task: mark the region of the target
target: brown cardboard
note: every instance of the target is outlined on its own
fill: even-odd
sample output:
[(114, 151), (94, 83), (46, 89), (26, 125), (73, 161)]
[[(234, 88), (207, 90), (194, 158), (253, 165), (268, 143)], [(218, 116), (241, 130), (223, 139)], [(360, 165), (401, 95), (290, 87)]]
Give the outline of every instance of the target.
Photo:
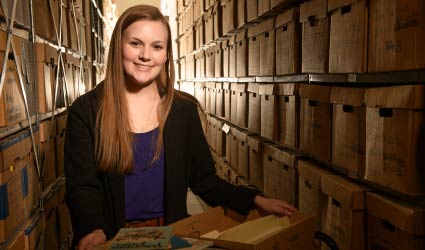
[(205, 52), (204, 50), (200, 50), (199, 52), (195, 54), (195, 77), (198, 78), (205, 78)]
[(204, 24), (205, 30), (205, 43), (207, 44), (213, 41), (213, 34), (214, 24), (213, 20), (212, 9), (207, 10), (209, 11), (204, 12), (203, 17)]
[(247, 179), (249, 179), (249, 152), (248, 141), (248, 137), (251, 133), (247, 131), (240, 130), (236, 130), (238, 131), (235, 131), (235, 135), (238, 141), (238, 164), (237, 169), (239, 174)]
[(230, 120), (231, 112), (231, 94), (230, 83), (228, 82), (223, 82), (224, 100), (224, 118), (229, 121)]
[(216, 105), (215, 114), (218, 116), (223, 117), (224, 115), (224, 93), (223, 84), (222, 82), (218, 82), (215, 84), (216, 98)]
[(248, 39), (248, 75), (251, 76), (255, 76), (259, 75), (260, 71), (260, 68), (258, 64), (260, 61), (260, 40), (258, 35), (257, 26), (253, 26), (249, 28), (248, 29), (247, 33)]
[(212, 15), (213, 13), (214, 27), (214, 35), (213, 39), (216, 40), (221, 37), (223, 36), (222, 15), (223, 17), (222, 8), (222, 7), (219, 1), (216, 1), (216, 2), (213, 8)]
[(237, 28), (240, 28), (244, 26), (247, 22), (247, 14), (248, 10), (247, 6), (250, 6), (248, 5), (247, 4), (247, 0), (238, 0), (237, 3), (237, 20), (236, 24)]
[(271, 10), (270, 1), (271, 0), (259, 0), (258, 3), (258, 16), (263, 16), (267, 15), (270, 10)]
[(215, 62), (214, 69), (214, 76), (217, 77), (222, 77), (223, 75), (223, 55), (221, 47), (221, 42), (218, 42), (215, 48), (214, 55), (214, 64)]
[(205, 83), (203, 82), (195, 82), (195, 97), (198, 101), (199, 102), (201, 107), (205, 110), (206, 108), (206, 90)]
[(329, 44), (329, 20), (326, 16), (327, 10), (327, 0), (312, 0), (314, 1), (309, 1), (302, 4), (300, 10), (300, 21), (303, 25), (302, 40), (302, 73), (326, 73), (328, 68)]
[[(20, 88), (19, 80), (16, 66), (15, 61), (7, 58), (6, 73), (4, 81), (2, 88), (2, 94), (0, 98), (0, 127), (10, 126), (19, 122), (25, 120), (26, 116), (24, 103)], [(0, 52), (0, 70), (2, 70), (3, 62), (5, 56), (4, 52)]]
[(34, 154), (33, 153), (29, 156), (28, 156), (22, 160), (18, 161), (17, 163), (22, 169), (24, 176), (26, 176), (27, 181), (26, 186), (27, 184), (27, 193), (25, 199), (27, 211), (30, 213), (40, 206), (41, 191), (37, 168), (35, 162)]
[(38, 1), (34, 1), (33, 6), (34, 10), (33, 13), (37, 13), (37, 18), (34, 18), (34, 25), (35, 33), (40, 36), (47, 39), (54, 40), (55, 40), (54, 26), (53, 25), (50, 11), (49, 10), (48, 4), (48, 0), (42, 0)]
[(64, 174), (64, 147), (65, 135), (65, 131), (64, 131), (60, 134), (55, 136), (54, 140), (55, 150), (55, 159), (56, 165), (55, 163), (56, 169), (55, 169), (57, 177), (63, 176)]
[(222, 43), (223, 64), (223, 76), (225, 77), (229, 77), (229, 67), (230, 49), (230, 45), (228, 45), (228, 39), (227, 39), (223, 42)]
[(230, 83), (230, 121), (235, 124), (237, 124), (238, 111), (237, 106), (237, 99), (239, 92), (239, 83)]
[[(235, 43), (237, 48), (236, 51), (237, 55), (236, 56), (236, 64), (237, 62), (236, 71), (236, 76), (239, 77), (243, 77), (248, 75), (248, 44), (247, 33), (246, 29), (245, 29), (240, 32), (236, 34)], [(241, 2), (245, 2), (243, 1), (238, 1)]]
[(20, 250), (25, 249), (25, 238), (24, 233), (23, 231), (20, 231), (16, 234), (12, 235), (12, 237), (6, 245), (7, 246), (3, 246), (5, 250)]
[(260, 112), (261, 126), (260, 124), (261, 132), (261, 136), (271, 140), (278, 140), (278, 107), (277, 98), (274, 93), (275, 85), (273, 84), (260, 84), (259, 90), (260, 98), (261, 98), (260, 105)]
[(292, 148), (298, 148), (299, 144), (300, 101), (299, 95), (298, 94), (299, 84), (276, 84), (276, 90), (278, 110), (278, 141), (283, 144), (291, 147)]
[(225, 123), (229, 126), (227, 130), (223, 131), (225, 132), (226, 142), (226, 147), (225, 158), (227, 162), (231, 162), (231, 145), (233, 138), (233, 136), (231, 124), (229, 124)]
[(263, 146), (263, 164), (264, 172), (263, 176), (264, 180), (264, 194), (269, 197), (284, 200), (293, 205), (297, 206), (298, 191), (296, 173), (296, 155), (276, 145), (269, 143), (265, 143)]
[(367, 225), (368, 227), (367, 235), (368, 245), (368, 249), (373, 249), (373, 247), (379, 247), (382, 249), (410, 249), (415, 250), (424, 249), (425, 245), (424, 234), (425, 236), (425, 211), (423, 207), (406, 203), (398, 199), (394, 199), (387, 196), (378, 195), (373, 193), (367, 192), (366, 195), (366, 207), (368, 211)]
[(424, 172), (422, 170), (423, 160), (420, 156), (424, 150), (425, 134), (422, 132), (425, 121), (423, 110), (414, 110), (423, 106), (423, 86), (397, 86), (399, 87), (369, 89), (366, 93), (366, 162), (365, 179), (378, 184), (400, 192), (412, 195), (420, 195), (425, 194)]
[(261, 132), (261, 97), (259, 94), (259, 88), (260, 84), (256, 83), (248, 83), (248, 90), (247, 88), (248, 94), (248, 127), (249, 131), (260, 134)]
[(205, 56), (206, 58), (205, 73), (205, 77), (210, 78), (214, 77), (215, 73), (215, 68), (214, 70), (215, 62), (215, 54), (216, 48), (214, 47), (210, 47), (210, 48), (206, 50)]
[(70, 236), (72, 232), (71, 225), (69, 210), (65, 202), (65, 183), (61, 184), (60, 188), (59, 186), (58, 201), (57, 215), (58, 223), (58, 238), (60, 243), (66, 241), (66, 238)]
[(253, 136), (248, 136), (249, 158), (249, 179), (252, 184), (253, 184), (261, 190), (263, 190), (264, 186), (263, 185), (263, 148), (262, 144), (263, 144), (265, 140), (259, 136), (257, 135), (251, 135)]
[(275, 69), (275, 40), (274, 21), (274, 17), (264, 21), (260, 23), (257, 27), (259, 33), (260, 51), (260, 69), (259, 76), (270, 76), (274, 75)]
[(237, 27), (237, 12), (238, 8), (237, 3), (238, 5), (237, 0), (224, 0), (225, 2), (223, 12), (226, 17), (225, 19), (226, 21), (222, 23), (225, 24), (226, 28), (224, 29), (228, 32), (223, 32), (224, 34), (228, 33), (232, 33)]
[(368, 190), (363, 186), (356, 184), (341, 176), (331, 175), (321, 175), (321, 187), (323, 192), (327, 197), (327, 202), (325, 206), (326, 214), (322, 219), (322, 231), (331, 236), (335, 241), (340, 249), (347, 249), (358, 250), (365, 249), (366, 245), (365, 234), (366, 229), (365, 224), (365, 192)]
[(248, 114), (248, 94), (246, 90), (247, 88), (247, 84), (245, 83), (239, 83), (237, 84), (236, 97), (236, 107), (237, 111), (236, 118), (236, 123), (238, 126), (245, 127), (245, 128), (249, 125), (247, 124)]
[(39, 210), (37, 210), (25, 223), (23, 227), (23, 231), (25, 232), (25, 241), (26, 249), (31, 250), (44, 250), (44, 231), (46, 227), (46, 223), (44, 213)]
[(58, 193), (53, 189), (51, 189), (44, 198), (44, 214), (46, 221), (46, 226), (44, 234), (44, 239), (45, 249), (58, 249), (58, 240), (57, 217), (58, 197)]
[(387, 1), (379, 0), (370, 1), (369, 47), (368, 50), (368, 72), (384, 71), (405, 70), (425, 68), (425, 48), (423, 45), (425, 42), (425, 2), (418, 0), (410, 0), (406, 1), (396, 0)]
[(246, 6), (249, 6), (246, 11), (247, 11), (247, 22), (251, 22), (257, 19), (258, 17), (258, 1), (260, 0), (245, 0), (247, 1)]
[(204, 30), (203, 21), (204, 20), (200, 19), (195, 23), (195, 43), (195, 48), (196, 50), (201, 48), (201, 47), (204, 43)]
[(274, 23), (276, 38), (276, 66), (276, 75), (295, 74), (300, 73), (301, 59), (301, 46), (299, 45), (301, 41), (301, 26), (299, 23), (299, 8), (292, 8), (277, 16)]
[(206, 82), (205, 84), (207, 93), (206, 94), (206, 110), (210, 112), (211, 113), (215, 114), (216, 104), (216, 95), (215, 86), (215, 82)]
[(367, 64), (368, 18), (368, 6), (366, 0), (351, 0), (349, 1), (331, 0), (328, 3), (328, 9), (331, 13), (330, 22), (330, 36), (329, 59), (329, 73), (366, 72), (367, 68)]
[(301, 100), (300, 111), (301, 109), (300, 118), (300, 150), (308, 153), (322, 160), (330, 161), (331, 157), (331, 121), (332, 117), (331, 106), (329, 102), (330, 87), (314, 85), (307, 85), (303, 84), (300, 88), (300, 96)]
[(224, 156), (226, 151), (225, 136), (225, 134), (222, 128), (224, 124), (221, 120), (215, 119), (216, 128), (216, 152), (218, 156)]
[[(285, 250), (294, 249), (292, 250), (311, 249), (313, 245), (313, 227), (314, 221), (313, 217), (303, 213), (299, 213), (289, 218), (290, 226), (287, 228), (267, 236), (250, 244), (224, 240), (213, 240), (215, 246), (223, 247), (226, 249), (252, 249), (263, 250), (275, 248)], [(222, 231), (231, 228), (244, 222), (259, 218), (264, 216), (254, 209), (248, 216), (243, 216), (228, 209), (225, 210), (220, 207), (215, 207), (203, 213), (186, 218), (171, 225), (174, 229), (174, 234), (182, 236), (199, 237), (204, 234), (213, 230)], [(208, 240), (207, 237), (202, 239)]]
[(237, 43), (236, 45), (235, 40), (236, 36), (234, 34), (233, 36), (229, 38), (228, 49), (229, 47), (229, 77), (236, 77), (236, 71), (237, 71), (236, 67), (237, 67), (236, 61), (237, 53), (236, 51), (237, 47)]
[(298, 210), (304, 212), (309, 213), (315, 216), (316, 223), (315, 224), (315, 229), (322, 232), (322, 218), (326, 215), (325, 205), (327, 202), (326, 196), (323, 192), (321, 186), (321, 179), (323, 175), (327, 175), (332, 174), (329, 170), (322, 168), (314, 163), (312, 162), (302, 160), (298, 160), (297, 165), (299, 179), (298, 177)]
[[(0, 173), (11, 170), (16, 167), (17, 161), (22, 160), (30, 155), (32, 146), (31, 139), (29, 131), (25, 130), (14, 135), (4, 138), (0, 140)], [(38, 135), (39, 134), (35, 133), (35, 143), (38, 143)]]
[(365, 163), (366, 139), (366, 109), (364, 105), (364, 101), (365, 89), (357, 88), (332, 87), (331, 90), (330, 100), (333, 107), (332, 116), (332, 162), (337, 165), (347, 170), (348, 174), (362, 178), (364, 174)]
[(5, 189), (3, 190), (5, 199), (2, 205), (3, 215), (0, 219), (0, 243), (5, 242), (13, 233), (24, 220), (28, 214), (28, 211), (26, 205), (24, 184), (23, 181), (23, 166), (18, 163), (15, 167), (0, 173), (0, 186)]
[(231, 152), (230, 165), (237, 170), (239, 165), (238, 148), (239, 142), (237, 136), (236, 138), (236, 134), (238, 130), (236, 127), (232, 127), (231, 129), (232, 133), (231, 134), (230, 145), (231, 149), (230, 150)]

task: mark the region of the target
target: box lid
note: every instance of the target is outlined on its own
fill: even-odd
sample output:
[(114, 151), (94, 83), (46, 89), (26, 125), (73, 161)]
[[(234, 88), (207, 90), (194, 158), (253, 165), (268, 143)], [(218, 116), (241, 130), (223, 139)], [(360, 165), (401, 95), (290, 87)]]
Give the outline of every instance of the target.
[(255, 93), (259, 93), (259, 89), (260, 85), (259, 83), (248, 83), (247, 92)]
[(245, 130), (237, 129), (235, 129), (234, 134), (238, 139), (238, 140), (242, 141), (247, 142), (248, 138), (248, 136), (252, 134), (253, 133)]
[(340, 8), (346, 6), (353, 5), (351, 4), (361, 1), (365, 1), (363, 0), (328, 0), (328, 11), (330, 12), (338, 8)]
[(265, 20), (258, 24), (257, 29), (258, 34), (263, 33), (267, 31), (273, 30), (274, 28), (274, 18), (270, 18), (266, 20)]
[(274, 26), (276, 28), (291, 22), (298, 22), (299, 14), (299, 8), (292, 8), (288, 10), (277, 16), (276, 15)]
[(303, 84), (300, 86), (299, 93), (300, 97), (312, 100), (321, 101), (319, 102), (329, 103), (330, 101), (330, 87), (328, 86), (311, 85), (307, 84)]
[(276, 85), (272, 83), (270, 84), (260, 84), (259, 87), (259, 94), (262, 95), (270, 95), (274, 94), (274, 92)]
[(243, 30), (236, 34), (235, 42), (238, 42), (246, 39), (247, 37), (247, 31), (248, 30), (244, 29)]
[(303, 178), (305, 181), (307, 185), (311, 185), (313, 189), (318, 189), (318, 191), (321, 187), (321, 176), (325, 175), (329, 175), (333, 174), (333, 173), (310, 162), (303, 160), (299, 160), (297, 164), (298, 172), (299, 176)]
[(226, 40), (223, 40), (220, 42), (221, 46), (222, 49), (226, 49), (228, 45), (228, 39), (224, 39)]
[(205, 88), (206, 85), (205, 82), (195, 82), (194, 85), (195, 88)]
[(283, 148), (271, 143), (264, 143), (263, 146), (263, 154), (271, 157), (277, 161), (281, 163), (282, 163), (294, 168), (297, 155), (291, 153)]
[(281, 95), (290, 96), (297, 95), (299, 90), (299, 84), (295, 83), (287, 83), (283, 84), (274, 84), (276, 85), (275, 90), (275, 94), (277, 95)]
[(205, 85), (207, 88), (215, 88), (215, 82), (206, 82)]
[(327, 14), (327, 1), (329, 0), (311, 0), (313, 1), (308, 1), (302, 4), (301, 3), (300, 12), (300, 22), (304, 22), (308, 21), (312, 17), (316, 19), (326, 18)]
[(355, 88), (337, 87), (331, 87), (330, 102), (333, 103), (350, 105), (358, 107), (364, 105), (364, 102), (366, 89), (362, 88)]
[(376, 217), (389, 222), (393, 225), (400, 229), (413, 235), (420, 236), (425, 236), (425, 209), (415, 205), (409, 204), (403, 201), (385, 196), (384, 196), (368, 192), (366, 194), (366, 206), (368, 213)]
[(218, 89), (223, 89), (223, 82), (216, 82), (215, 84), (215, 88)]
[(236, 35), (233, 35), (229, 37), (228, 40), (228, 45), (233, 45), (235, 43)]
[(342, 207), (347, 208), (354, 210), (365, 210), (365, 191), (367, 191), (367, 188), (353, 182), (346, 178), (341, 176), (331, 175), (322, 175), (321, 180), (321, 186), (323, 193), (331, 197), (340, 203)]
[(246, 92), (247, 86), (247, 84), (245, 83), (231, 83), (230, 85), (230, 89), (237, 92)]
[(258, 33), (259, 35), (258, 28), (258, 24), (256, 24), (254, 25), (249, 27), (247, 31), (247, 37), (249, 38), (257, 35)]
[(230, 82), (223, 82), (223, 89), (228, 90), (230, 90)]
[(415, 109), (425, 109), (425, 85), (409, 85), (405, 86), (399, 86), (376, 88), (367, 89), (365, 98), (366, 106), (373, 108), (381, 107), (392, 108)]

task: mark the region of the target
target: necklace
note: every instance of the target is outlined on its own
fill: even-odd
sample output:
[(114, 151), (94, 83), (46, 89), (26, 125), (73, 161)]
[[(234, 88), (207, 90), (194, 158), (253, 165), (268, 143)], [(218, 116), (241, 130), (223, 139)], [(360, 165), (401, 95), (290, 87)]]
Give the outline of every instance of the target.
[[(155, 93), (153, 100), (152, 99), (152, 104), (150, 108), (149, 115), (148, 113), (147, 119), (144, 119), (143, 123), (142, 121), (142, 126), (136, 126), (137, 122), (136, 123), (134, 117), (133, 120), (133, 128), (134, 132), (146, 132), (149, 127), (152, 116), (153, 110), (156, 105), (155, 105), (157, 101), (157, 96)], [(152, 125), (156, 126), (157, 121)]]

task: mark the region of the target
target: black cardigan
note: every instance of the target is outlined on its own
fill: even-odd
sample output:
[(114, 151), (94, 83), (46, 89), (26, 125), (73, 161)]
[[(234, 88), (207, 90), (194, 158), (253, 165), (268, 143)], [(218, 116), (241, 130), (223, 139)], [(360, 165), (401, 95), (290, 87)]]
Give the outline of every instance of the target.
[[(125, 223), (124, 192), (124, 177), (115, 173), (100, 172), (96, 170), (96, 163), (94, 157), (94, 146), (95, 124), (99, 98), (103, 85), (101, 84), (94, 89), (78, 98), (69, 109), (65, 142), (65, 173), (67, 181), (66, 190), (66, 201), (70, 210), (73, 232), (73, 247), (84, 236), (96, 229), (103, 229), (108, 239), (112, 238)], [(165, 125), (163, 134), (164, 142), (165, 171), (164, 208), (165, 225), (187, 217), (186, 197), (188, 187), (208, 204), (212, 206), (222, 205), (244, 214), (254, 207), (254, 199), (257, 194), (256, 191), (240, 186), (236, 187), (220, 179), (216, 174), (211, 154), (202, 129), (196, 103), (180, 98), (175, 98)]]

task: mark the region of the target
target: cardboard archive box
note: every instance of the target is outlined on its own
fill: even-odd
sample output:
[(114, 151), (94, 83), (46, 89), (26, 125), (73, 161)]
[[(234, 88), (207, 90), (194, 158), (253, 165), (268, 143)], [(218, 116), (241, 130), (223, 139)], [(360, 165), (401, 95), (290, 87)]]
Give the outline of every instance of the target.
[(274, 84), (260, 84), (259, 89), (260, 99), (261, 97), (260, 106), (261, 104), (260, 112), (261, 126), (260, 124), (261, 132), (261, 136), (271, 140), (278, 141), (278, 109), (277, 96), (274, 94), (278, 87)]
[(368, 30), (368, 1), (364, 0), (351, 0), (347, 1), (339, 0), (328, 0), (328, 10), (330, 13), (330, 22), (329, 69), (329, 73), (367, 72), (367, 52)]
[(261, 132), (261, 97), (259, 93), (260, 84), (252, 82), (248, 84), (247, 90), (248, 94), (248, 130), (255, 133), (260, 134)]
[(217, 157), (216, 164), (216, 173), (221, 179), (226, 180), (226, 174), (227, 172), (224, 165), (225, 159), (221, 157)]
[[(6, 48), (0, 48), (0, 70), (4, 69), (3, 68), (3, 63), (6, 59), (6, 70), (4, 82), (2, 86), (2, 92), (0, 98), (0, 127), (4, 127), (13, 125), (26, 119), (25, 105), (21, 90), (18, 74), (16, 66), (15, 61), (9, 58), (9, 56), (5, 56), (4, 49)], [(4, 41), (6, 40), (6, 37), (0, 37), (0, 40)]]
[(53, 188), (49, 190), (43, 198), (44, 200), (44, 215), (46, 222), (46, 226), (44, 234), (44, 240), (45, 249), (58, 249), (59, 242), (58, 241), (58, 236), (57, 219), (58, 197), (58, 190), (53, 187)]
[[(203, 238), (202, 235), (214, 230), (221, 231), (235, 227), (242, 223), (264, 217), (256, 210), (251, 211), (248, 216), (241, 215), (229, 209), (224, 209), (220, 207), (215, 207), (203, 213), (186, 218), (171, 225), (174, 229), (175, 235), (200, 238), (204, 240), (212, 240), (215, 246), (222, 247), (226, 249), (252, 249), (261, 250), (276, 249), (287, 250), (291, 249), (296, 250), (308, 250), (313, 249), (313, 230), (314, 218), (304, 213), (299, 213), (289, 218), (289, 227), (282, 228), (265, 235), (250, 243), (242, 243), (230, 240), (226, 240)], [(246, 230), (246, 235), (255, 235), (255, 231)]]
[(221, 37), (223, 36), (223, 26), (222, 22), (223, 14), (223, 10), (220, 1), (216, 1), (212, 11), (213, 15), (214, 27), (214, 34), (213, 39), (216, 40)]
[(279, 142), (292, 148), (298, 148), (299, 144), (300, 105), (299, 90), (299, 84), (293, 83), (277, 84), (276, 83), (277, 89), (276, 93), (278, 101), (278, 140)]
[(204, 10), (204, 0), (193, 0), (193, 9), (194, 21), (195, 21), (202, 17), (202, 14)]
[(321, 188), (323, 192), (327, 197), (327, 201), (325, 205), (325, 215), (322, 219), (322, 231), (332, 237), (338, 245), (339, 249), (348, 250), (362, 250), (366, 248), (366, 231), (365, 218), (366, 214), (365, 205), (365, 194), (368, 188), (355, 183), (344, 177), (335, 175), (321, 175)]
[(213, 9), (211, 8), (206, 11), (205, 11), (203, 15), (205, 31), (205, 44), (207, 44), (214, 40), (214, 26), (213, 13)]
[(238, 15), (237, 12), (238, 8), (237, 3), (238, 0), (220, 0), (222, 1), (223, 11), (223, 35), (229, 34), (234, 32), (234, 31), (237, 27), (237, 19)]
[(205, 77), (207, 78), (211, 78), (215, 76), (215, 68), (214, 70), (215, 64), (215, 54), (216, 48), (214, 47), (209, 47), (205, 52), (206, 61), (205, 68)]
[[(213, 91), (215, 88), (215, 84), (214, 84), (211, 82), (205, 82), (206, 101), (205, 110), (210, 113), (213, 113), (212, 111), (211, 100), (213, 97), (215, 100), (215, 90), (213, 93)], [(214, 112), (215, 114), (215, 101), (214, 103)]]
[(218, 156), (216, 152), (216, 132), (217, 130), (215, 128), (215, 121), (211, 120), (213, 119), (213, 117), (209, 115), (208, 114), (206, 119), (207, 121), (207, 140), (210, 147), (214, 153), (214, 154)]
[(234, 128), (232, 131), (232, 127), (231, 124), (229, 124), (225, 123), (225, 124), (223, 127), (223, 131), (225, 132), (226, 140), (226, 150), (225, 155), (224, 157), (226, 161), (231, 163), (232, 153), (232, 146), (233, 140), (236, 140), (236, 138), (234, 134), (232, 133), (236, 130)]
[(41, 194), (41, 190), (37, 167), (35, 162), (34, 153), (30, 153), (32, 154), (23, 159), (18, 161), (17, 164), (22, 170), (22, 177), (24, 178), (25, 182), (24, 190), (26, 206), (29, 215), (33, 211), (39, 207), (40, 203)]
[(259, 76), (273, 76), (275, 72), (275, 37), (274, 22), (274, 18), (271, 18), (261, 22), (257, 27), (257, 32), (259, 33), (260, 55), (260, 69)]
[(258, 16), (261, 17), (269, 15), (271, 11), (271, 6), (270, 4), (271, 0), (259, 0), (258, 3)]
[(245, 128), (247, 127), (248, 111), (248, 100), (247, 85), (250, 83), (238, 82), (237, 87), (236, 89), (235, 87), (236, 93), (236, 122), (237, 125)]
[(239, 161), (238, 149), (239, 143), (237, 136), (238, 130), (235, 126), (231, 128), (232, 132), (232, 136), (230, 144), (231, 149), (230, 147), (231, 156), (230, 161), (229, 160), (231, 166), (238, 171)]
[(63, 180), (58, 188), (59, 189), (58, 194), (57, 220), (58, 236), (59, 244), (61, 244), (67, 241), (67, 239), (71, 236), (72, 232), (70, 217), (70, 213), (68, 208), (65, 202), (65, 179), (61, 179)]
[(423, 45), (425, 42), (425, 3), (420, 0), (370, 0), (369, 44), (368, 53), (368, 72), (386, 71), (407, 70), (425, 68), (425, 48)]
[(298, 202), (298, 182), (296, 166), (298, 155), (272, 143), (265, 143), (263, 146), (263, 164), (264, 192), (267, 197), (284, 200), (296, 207)]
[(246, 9), (247, 15), (247, 22), (252, 22), (258, 18), (258, 1), (260, 0), (245, 0), (247, 1), (246, 6), (248, 6), (250, 7)]
[(215, 150), (218, 156), (224, 156), (226, 151), (226, 147), (225, 134), (223, 130), (222, 130), (224, 123), (224, 122), (218, 119), (214, 118), (212, 118), (213, 122), (215, 122), (216, 126), (215, 129), (216, 127), (216, 150)]
[(204, 50), (200, 50), (194, 55), (195, 59), (195, 74), (194, 78), (205, 78), (205, 52)]
[(216, 83), (214, 82), (206, 82), (206, 85), (209, 90), (210, 100), (210, 113), (215, 114), (216, 114), (217, 100), (217, 94)]
[(260, 66), (258, 65), (260, 61), (260, 40), (258, 32), (258, 26), (253, 26), (248, 28), (247, 34), (248, 40), (248, 76), (258, 76), (260, 72)]
[(224, 94), (223, 83), (221, 82), (216, 82), (215, 84), (216, 100), (215, 104), (216, 102), (215, 114), (220, 117), (223, 117), (224, 115)]
[(2, 243), (9, 239), (18, 228), (21, 223), (25, 220), (28, 214), (28, 210), (26, 206), (27, 185), (26, 181), (24, 177), (24, 168), (23, 164), (16, 164), (12, 167), (10, 169), (0, 173), (0, 187), (2, 191), (2, 198), (0, 222), (0, 243)]
[(421, 85), (408, 85), (391, 87), (368, 89), (366, 93), (366, 162), (365, 179), (372, 182), (409, 195), (425, 195), (425, 174), (423, 167), (425, 163), (423, 157), (425, 150), (425, 136), (423, 129), (425, 122), (424, 110), (425, 106), (425, 86)]
[(357, 88), (331, 87), (330, 101), (333, 109), (332, 116), (332, 162), (346, 170), (349, 175), (361, 178), (364, 176), (366, 148), (366, 108), (364, 104), (365, 89)]
[(38, 103), (37, 101), (38, 113), (44, 113), (51, 112), (53, 108), (54, 92), (56, 85), (55, 76), (55, 69), (57, 66), (57, 50), (46, 43), (35, 43), (36, 51), (36, 55), (37, 85), (37, 95)]
[(67, 93), (68, 98), (67, 102), (71, 104), (76, 99), (77, 95), (77, 93), (75, 93), (75, 83), (74, 79), (75, 75), (78, 76), (78, 74), (75, 74), (74, 59), (73, 55), (69, 53), (61, 55), (63, 56), (61, 57), (66, 59), (64, 60), (65, 74), (65, 86)]
[(29, 219), (28, 218), (24, 224), (23, 229), (23, 230), (25, 234), (25, 249), (28, 250), (44, 250), (44, 234), (46, 226), (46, 223), (44, 213), (39, 210), (37, 210)]
[(226, 39), (222, 41), (221, 44), (223, 59), (222, 58), (223, 66), (223, 77), (229, 77), (229, 67), (230, 49), (229, 40), (228, 38), (224, 38)]
[(194, 87), (195, 97), (198, 101), (202, 109), (206, 110), (206, 91), (205, 82), (195, 82), (194, 85), (195, 85)]
[(330, 101), (330, 87), (324, 86), (302, 84), (299, 91), (301, 100), (300, 111), (300, 150), (312, 155), (321, 160), (329, 161), (331, 158), (331, 131), (332, 111)]
[(231, 91), (231, 86), (230, 82), (223, 82), (224, 101), (224, 118), (229, 121), (230, 121), (231, 113), (231, 95), (232, 89)]
[[(236, 54), (236, 64), (237, 62), (236, 69), (236, 76), (239, 77), (243, 77), (248, 75), (248, 49), (247, 30), (245, 29), (240, 32), (236, 34), (235, 43), (237, 56)], [(244, 1), (240, 1), (238, 2), (242, 2)]]
[(214, 77), (222, 77), (223, 75), (223, 57), (222, 48), (221, 46), (222, 42), (217, 42), (217, 44), (213, 47), (215, 47), (214, 54)]
[(242, 92), (245, 87), (245, 85), (244, 84), (240, 84), (237, 82), (233, 82), (231, 83), (230, 84), (230, 108), (230, 120), (232, 123), (237, 124), (238, 113), (237, 100), (239, 92)]
[(275, 55), (276, 59), (275, 61), (276, 75), (296, 74), (300, 73), (301, 59), (301, 46), (299, 45), (301, 41), (301, 26), (299, 23), (299, 8), (292, 8), (277, 16), (274, 24), (276, 40), (276, 48)]
[(238, 173), (246, 179), (248, 180), (250, 171), (249, 170), (249, 153), (248, 140), (248, 136), (252, 134), (251, 132), (244, 130), (236, 130), (234, 132), (237, 139), (238, 144), (237, 148), (238, 152), (237, 151), (238, 157), (238, 165), (236, 169), (237, 169)]
[(233, 35), (229, 38), (228, 43), (229, 62), (228, 66), (229, 70), (228, 75), (230, 77), (236, 77), (237, 67), (236, 61), (237, 55), (237, 44), (235, 43), (236, 35)]
[(315, 230), (322, 231), (322, 218), (324, 218), (326, 214), (325, 206), (327, 202), (327, 196), (323, 193), (321, 185), (321, 180), (323, 175), (329, 175), (333, 173), (328, 170), (323, 168), (316, 164), (315, 163), (303, 160), (297, 160), (298, 180), (298, 207), (299, 211), (304, 212), (311, 214), (315, 217)]
[(2, 249), (7, 250), (25, 250), (25, 236), (23, 231), (19, 231), (14, 233), (4, 247), (3, 245), (2, 248)]
[(179, 60), (180, 72), (180, 79), (186, 79), (186, 59), (187, 58), (183, 57)]
[(64, 175), (64, 147), (66, 128), (67, 115), (66, 114), (62, 114), (55, 117), (56, 126), (57, 132), (56, 130), (55, 141), (55, 150), (56, 160), (55, 158), (56, 166), (56, 175), (59, 177)]
[(187, 56), (186, 57), (186, 78), (187, 80), (191, 80), (195, 78), (195, 55), (189, 55)]
[(425, 209), (417, 205), (409, 204), (400, 200), (368, 192), (366, 194), (366, 207), (368, 212), (367, 217), (367, 238), (368, 250), (377, 249), (386, 249), (393, 250), (400, 249), (419, 250), (425, 248)]
[(257, 135), (251, 135), (249, 136), (248, 136), (249, 158), (249, 181), (259, 189), (264, 191), (264, 184), (263, 186), (264, 181), (263, 176), (263, 143), (265, 142), (264, 138), (261, 137)]
[(326, 73), (328, 69), (329, 43), (329, 19), (327, 16), (327, 0), (313, 0), (301, 4), (300, 11), (300, 21), (302, 24), (302, 66), (301, 73)]
[(236, 24), (237, 28), (242, 28), (246, 23), (247, 25), (247, 14), (248, 10), (247, 6), (249, 6), (247, 2), (247, 0), (238, 0), (237, 3), (237, 20)]
[(55, 27), (52, 20), (55, 19), (56, 24), (59, 24), (58, 19), (59, 21), (59, 12), (56, 10), (59, 8), (58, 1), (52, 1), (54, 8), (54, 14), (52, 19), (52, 14), (51, 10), (49, 6), (49, 0), (40, 0), (34, 2), (34, 13), (37, 13), (37, 18), (34, 18), (34, 29), (36, 34), (44, 38), (52, 41), (56, 41)]
[(49, 121), (51, 120), (48, 120), (40, 122), (40, 152), (40, 156), (39, 160), (41, 164), (41, 173), (43, 178), (42, 189), (44, 190), (55, 181), (57, 176), (56, 173), (56, 164), (55, 145), (54, 138), (56, 134), (56, 123)]
[(195, 45), (194, 49), (197, 50), (201, 48), (204, 44), (205, 37), (204, 30), (204, 26), (203, 19), (198, 19), (200, 20), (196, 21), (194, 28), (195, 38)]

